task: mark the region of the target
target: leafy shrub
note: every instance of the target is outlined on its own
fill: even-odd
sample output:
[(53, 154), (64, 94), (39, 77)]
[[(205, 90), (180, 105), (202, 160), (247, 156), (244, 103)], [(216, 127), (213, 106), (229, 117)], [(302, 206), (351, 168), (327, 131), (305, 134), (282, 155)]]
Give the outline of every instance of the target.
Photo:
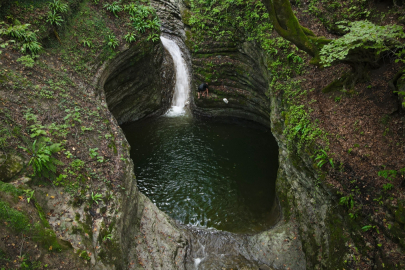
[(124, 37), (127, 42), (130, 43), (136, 41), (135, 35), (132, 31), (131, 33), (127, 33)]
[(3, 22), (0, 22), (0, 25), (4, 25), (5, 26), (0, 28), (0, 36), (6, 35), (13, 38), (16, 38), (21, 45), (21, 51), (24, 53), (30, 52), (34, 55), (38, 54), (38, 53), (42, 48), (41, 44), (38, 42), (36, 32), (37, 34), (38, 30), (32, 31), (28, 29), (30, 25), (30, 24), (15, 25), (11, 26), (8, 25)]
[(60, 15), (55, 12), (57, 11), (49, 11), (47, 17), (46, 22), (48, 22), (52, 25), (55, 25), (60, 26), (63, 21), (64, 21)]
[(317, 164), (317, 165), (320, 169), (325, 163), (329, 162), (331, 165), (333, 169), (334, 167), (333, 159), (328, 157), (327, 152), (322, 149), (318, 151), (318, 154), (315, 160), (319, 160)]
[(26, 55), (21, 57), (16, 60), (17, 62), (21, 62), (21, 64), (22, 64), (26, 67), (30, 67), (30, 68), (34, 66), (35, 62), (35, 61), (33, 57), (29, 55)]
[(383, 187), (383, 188), (385, 191), (390, 190), (394, 187), (391, 183), (386, 183), (388, 184), (384, 184)]
[(57, 13), (66, 13), (68, 8), (68, 5), (63, 3), (62, 2), (58, 0), (54, 0), (53, 2), (49, 3), (49, 9), (54, 12)]
[(357, 21), (353, 22), (347, 22), (347, 26), (341, 24), (337, 27), (349, 32), (342, 37), (331, 42), (323, 47), (320, 53), (321, 55), (321, 62), (325, 67), (329, 66), (336, 61), (341, 61), (346, 59), (350, 51), (359, 50), (369, 51), (363, 55), (360, 51), (358, 55), (359, 60), (368, 62), (373, 61), (378, 61), (380, 58), (382, 53), (392, 49), (402, 47), (401, 43), (396, 39), (405, 37), (404, 33), (401, 26), (397, 25), (377, 26), (368, 21)]
[(92, 48), (93, 47), (93, 43), (89, 40), (87, 39), (83, 39), (81, 43), (84, 45), (82, 46), (88, 46), (86, 47)]
[(138, 31), (138, 32), (143, 33), (146, 31), (147, 27), (148, 26), (146, 21), (141, 17), (131, 17), (130, 19), (132, 22), (133, 27)]
[(354, 206), (354, 202), (353, 197), (352, 195), (348, 195), (348, 196), (341, 197), (339, 203), (341, 205), (343, 205), (349, 208), (350, 209), (352, 209)]
[(397, 175), (397, 171), (395, 170), (382, 170), (378, 172), (378, 176), (381, 176), (391, 181), (395, 179)]
[(119, 44), (119, 43), (116, 37), (112, 34), (108, 36), (108, 41), (107, 45), (112, 48), (115, 49), (115, 46), (116, 48)]
[(25, 150), (32, 156), (28, 165), (32, 165), (34, 171), (34, 175), (39, 177), (54, 178), (56, 171), (56, 165), (63, 165), (63, 163), (52, 156), (53, 154), (62, 150), (61, 144), (57, 143), (48, 145), (46, 142), (35, 140), (30, 149), (26, 148), (22, 148)]
[(111, 3), (107, 3), (104, 5), (104, 9), (105, 8), (109, 11), (113, 13), (117, 18), (119, 16), (115, 13), (122, 11), (122, 6), (118, 3), (120, 2), (115, 1), (114, 2), (110, 4)]
[(102, 200), (102, 194), (97, 194), (99, 193), (94, 194), (92, 191), (91, 195), (92, 201), (96, 203), (97, 205), (98, 203), (98, 201)]

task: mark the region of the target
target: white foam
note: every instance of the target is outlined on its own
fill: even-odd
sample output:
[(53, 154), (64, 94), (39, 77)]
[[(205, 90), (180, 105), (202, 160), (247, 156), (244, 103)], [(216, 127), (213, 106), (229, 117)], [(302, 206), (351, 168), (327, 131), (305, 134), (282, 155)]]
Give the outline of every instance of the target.
[(177, 106), (173, 106), (164, 114), (169, 117), (174, 117), (181, 116), (186, 114), (185, 108), (183, 107)]
[(195, 269), (198, 269), (198, 267), (202, 260), (201, 258), (196, 258), (195, 257), (194, 262)]
[(184, 115), (186, 113), (185, 108), (189, 95), (189, 78), (186, 64), (182, 56), (181, 51), (179, 47), (175, 42), (171, 40), (161, 36), (160, 38), (164, 47), (168, 50), (173, 59), (174, 64), (176, 71), (176, 78), (175, 89), (173, 98), (172, 103), (172, 107), (167, 111), (166, 116), (172, 117)]

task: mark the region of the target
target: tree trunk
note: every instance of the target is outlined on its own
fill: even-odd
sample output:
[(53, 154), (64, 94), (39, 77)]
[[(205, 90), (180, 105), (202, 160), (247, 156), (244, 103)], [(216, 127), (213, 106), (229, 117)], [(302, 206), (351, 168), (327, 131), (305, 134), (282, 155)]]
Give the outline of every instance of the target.
[(330, 42), (331, 40), (322, 37), (318, 37), (310, 30), (300, 25), (299, 21), (295, 16), (292, 10), (291, 5), (289, 0), (263, 0), (263, 2), (266, 7), (275, 29), (279, 35), (293, 43), (300, 49), (306, 52), (314, 58), (311, 61), (312, 64), (320, 64), (320, 57), (319, 53), (322, 46)]

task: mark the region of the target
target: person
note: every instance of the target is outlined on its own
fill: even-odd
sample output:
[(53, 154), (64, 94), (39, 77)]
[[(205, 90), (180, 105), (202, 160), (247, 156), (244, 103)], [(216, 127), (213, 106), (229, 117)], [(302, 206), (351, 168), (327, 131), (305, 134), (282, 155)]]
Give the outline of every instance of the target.
[(205, 92), (207, 98), (208, 96), (208, 83), (206, 82), (202, 83), (204, 84), (199, 85), (198, 90), (198, 98), (199, 100), (201, 94), (203, 97)]

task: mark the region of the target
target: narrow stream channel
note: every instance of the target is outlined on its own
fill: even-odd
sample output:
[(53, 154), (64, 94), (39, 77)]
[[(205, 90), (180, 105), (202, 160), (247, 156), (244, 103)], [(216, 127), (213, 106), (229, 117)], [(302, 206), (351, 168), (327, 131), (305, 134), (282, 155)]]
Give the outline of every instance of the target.
[(252, 233), (267, 229), (276, 222), (277, 215), (271, 213), (275, 199), (275, 183), (278, 166), (278, 146), (269, 129), (257, 124), (244, 122), (220, 122), (197, 119), (193, 118), (186, 108), (189, 92), (189, 85), (187, 67), (181, 56), (181, 51), (175, 42), (162, 37), (162, 42), (173, 58), (176, 70), (176, 83), (172, 106), (164, 116), (135, 122), (122, 127), (131, 147), (131, 157), (135, 165), (135, 172), (139, 189), (146, 195), (163, 211), (183, 224), (240, 233)]

